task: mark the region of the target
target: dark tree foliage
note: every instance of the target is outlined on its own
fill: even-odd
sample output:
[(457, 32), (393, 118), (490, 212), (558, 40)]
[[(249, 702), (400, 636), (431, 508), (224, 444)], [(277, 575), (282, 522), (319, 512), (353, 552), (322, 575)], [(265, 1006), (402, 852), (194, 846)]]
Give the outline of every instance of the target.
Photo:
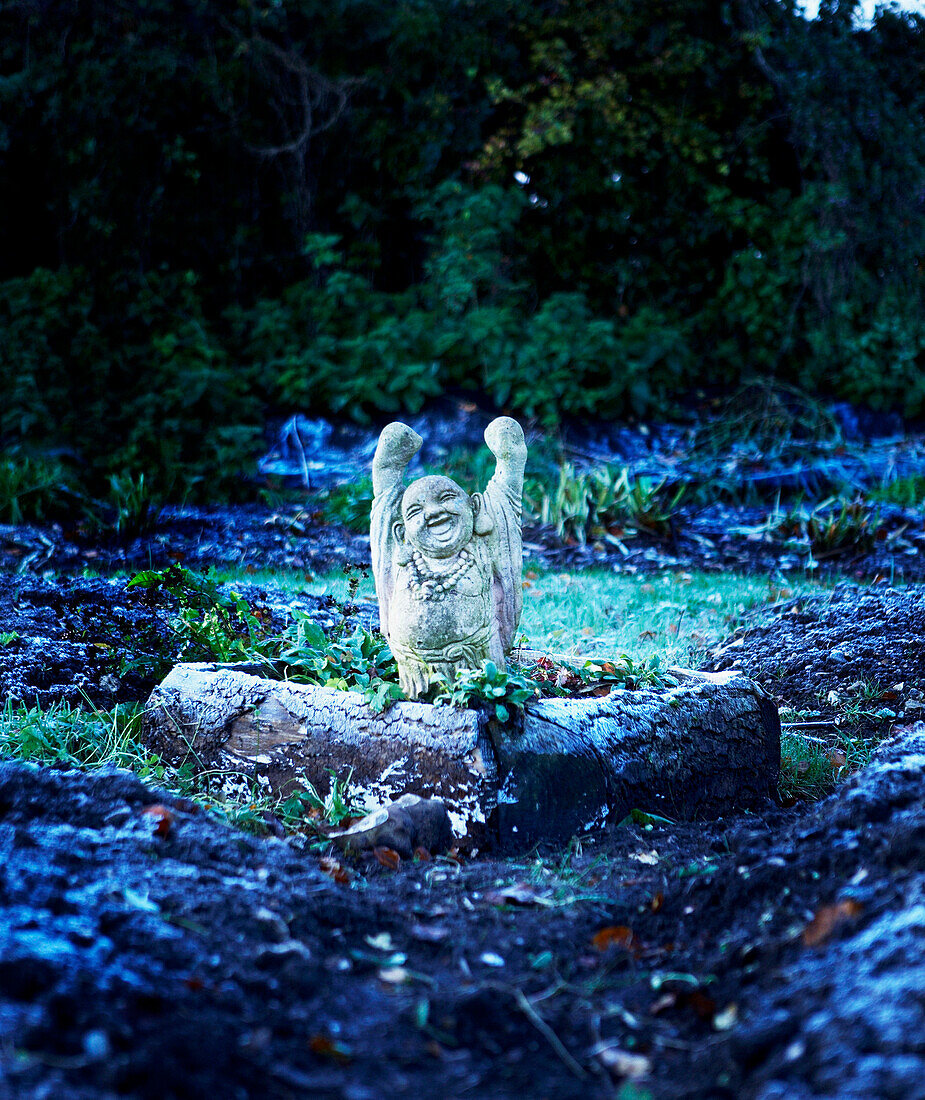
[(886, 8), (861, 26), (850, 3), (824, 2), (819, 19), (807, 23), (792, 0), (402, 0), (243, 0), (233, 5), (207, 0), (7, 0), (0, 8), (0, 359), (6, 401), (0, 409), (0, 447), (60, 451), (93, 483), (118, 470), (148, 468), (165, 489), (224, 492), (215, 471), (231, 475), (256, 442), (268, 407), (374, 417), (417, 406), (447, 387), (477, 392), (498, 406), (554, 424), (561, 416), (665, 415), (685, 390), (761, 376), (918, 415), (925, 409), (925, 19)]

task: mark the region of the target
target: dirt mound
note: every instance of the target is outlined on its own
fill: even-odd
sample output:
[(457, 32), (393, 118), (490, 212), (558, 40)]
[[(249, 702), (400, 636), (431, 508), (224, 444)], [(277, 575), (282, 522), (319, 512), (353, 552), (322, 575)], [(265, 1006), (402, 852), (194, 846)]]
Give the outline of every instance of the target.
[(830, 594), (791, 602), (769, 621), (745, 625), (737, 629), (732, 640), (717, 647), (708, 666), (714, 670), (739, 669), (768, 689), (781, 704), (831, 720), (842, 715), (849, 704), (871, 722), (889, 726), (905, 713), (916, 718), (925, 710), (922, 703), (925, 680), (925, 589), (918, 587), (895, 589), (884, 586), (863, 588), (841, 583)]
[[(118, 702), (143, 701), (173, 663), (180, 643), (168, 624), (177, 606), (167, 595), (129, 587), (124, 579), (65, 578), (55, 579), (0, 573), (0, 647), (0, 693), (13, 704), (46, 706), (57, 701), (108, 707)], [(239, 584), (234, 588), (260, 608), (270, 626), (281, 629), (292, 606), (311, 614), (324, 629), (330, 629), (339, 615), (330, 599), (304, 594), (293, 595)], [(356, 609), (369, 622), (371, 609)]]
[(323, 865), (301, 842), (249, 837), (123, 773), (40, 770), (8, 763), (0, 766), (0, 1017), (7, 1042), (0, 1049), (0, 1083), (10, 1096), (294, 1096), (312, 1092), (353, 1100), (429, 1090), (435, 1095), (516, 1096), (541, 1086), (544, 1097), (612, 1097), (624, 1074), (643, 1073), (638, 1085), (653, 1097), (925, 1097), (925, 976), (919, 943), (925, 924), (924, 727), (919, 724), (884, 746), (873, 765), (819, 807), (692, 826), (613, 828), (550, 860), (405, 863), (398, 869)]
[[(693, 824), (665, 824), (635, 812), (628, 821), (521, 860), (419, 861), (321, 859), (302, 836), (286, 840), (248, 836), (195, 807), (120, 772), (77, 772), (0, 762), (0, 1095), (15, 1097), (300, 1097), (308, 1093), (358, 1100), (386, 1095), (603, 1097), (704, 1098), (925, 1098), (925, 976), (920, 947), (925, 925), (925, 725), (906, 721), (863, 770), (819, 805), (766, 806), (751, 815)], [(881, 728), (914, 714), (925, 670), (921, 641), (925, 602), (919, 590), (845, 589), (786, 607), (717, 650), (716, 667), (739, 666), (793, 708), (825, 708), (831, 724), (844, 715), (827, 693), (858, 701), (881, 710)], [(143, 687), (143, 679), (120, 689), (113, 664), (164, 629), (164, 612), (118, 582), (0, 577), (0, 632), (19, 635), (0, 648), (0, 686), (29, 700), (77, 699), (79, 686), (103, 702)], [(284, 601), (264, 593), (270, 615), (282, 614)]]

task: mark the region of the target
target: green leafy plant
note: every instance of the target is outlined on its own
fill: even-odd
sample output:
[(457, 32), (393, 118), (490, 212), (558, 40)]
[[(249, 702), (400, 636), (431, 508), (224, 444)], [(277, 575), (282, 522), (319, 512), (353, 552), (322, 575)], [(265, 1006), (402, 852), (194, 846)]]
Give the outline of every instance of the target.
[(603, 661), (590, 660), (577, 670), (579, 676), (586, 684), (605, 686), (632, 691), (647, 688), (664, 688), (678, 685), (678, 679), (663, 667), (660, 655), (653, 655), (650, 659), (634, 660), (624, 653), (615, 659)]
[(352, 769), (343, 780), (339, 779), (333, 769), (328, 769), (331, 778), (327, 794), (322, 797), (312, 783), (306, 783), (304, 789), (296, 792), (283, 801), (279, 809), (279, 815), (284, 824), (291, 827), (298, 827), (309, 821), (319, 820), (330, 826), (339, 827), (345, 820), (364, 816), (369, 811), (365, 804), (355, 801), (350, 788)]
[(18, 451), (0, 455), (0, 522), (16, 524), (54, 519), (79, 508), (85, 499), (59, 460), (43, 456), (31, 456)]
[(778, 513), (768, 519), (772, 533), (787, 546), (806, 551), (815, 558), (836, 556), (844, 552), (870, 550), (876, 541), (881, 522), (879, 511), (859, 498), (850, 500), (831, 497), (810, 508), (798, 505), (782, 515)]
[[(174, 639), (173, 649), (179, 660), (258, 663), (265, 675), (363, 693), (377, 714), (402, 697), (395, 662), (385, 638), (358, 625), (348, 634), (341, 626), (330, 638), (309, 614), (295, 609), (281, 633), (271, 632), (268, 612), (208, 576), (198, 574), (177, 565), (163, 570), (138, 573), (128, 586), (165, 592), (177, 601), (178, 609), (170, 624)], [(351, 592), (355, 592), (359, 577), (351, 577)]]
[(686, 486), (663, 479), (632, 475), (627, 468), (598, 467), (585, 471), (577, 471), (571, 463), (565, 462), (560, 466), (556, 488), (549, 494), (537, 482), (527, 485), (524, 492), (525, 510), (528, 520), (554, 526), (559, 538), (584, 544), (591, 538), (628, 536), (627, 528), (640, 529), (658, 537), (670, 535), (672, 523), (686, 491)]
[(153, 593), (160, 590), (173, 597), (178, 603), (178, 612), (171, 622), (178, 659), (186, 661), (259, 661), (270, 667), (277, 648), (268, 632), (266, 614), (258, 611), (245, 599), (233, 591), (225, 591), (218, 582), (204, 574), (198, 574), (180, 566), (172, 565), (161, 571), (143, 571), (132, 578), (127, 587), (145, 589)]
[(461, 707), (488, 708), (499, 722), (506, 722), (510, 720), (512, 713), (522, 709), (527, 701), (538, 696), (541, 686), (532, 679), (519, 673), (500, 670), (493, 661), (486, 661), (480, 670), (462, 670), (451, 680), (445, 679), (433, 698), (433, 703)]
[(370, 519), (373, 495), (371, 477), (365, 476), (321, 491), (318, 496), (322, 516), (325, 522), (334, 522), (342, 524), (352, 531), (360, 533), (369, 533)]
[(358, 625), (349, 635), (332, 639), (305, 613), (296, 611), (291, 622), (281, 637), (277, 658), (284, 677), (299, 682), (362, 692), (374, 713), (380, 713), (394, 702), (404, 697), (398, 682), (397, 666), (387, 643), (379, 632), (373, 633)]
[(96, 507), (91, 525), (101, 534), (111, 533), (120, 541), (128, 541), (151, 532), (156, 525), (162, 502), (161, 494), (143, 472), (127, 471), (110, 475), (108, 482), (108, 499)]
[(660, 479), (643, 476), (631, 476), (624, 467), (607, 490), (607, 497), (612, 496), (612, 502), (608, 501), (601, 520), (604, 526), (617, 520), (621, 520), (659, 537), (666, 537), (671, 534), (671, 526), (679, 506), (686, 492), (686, 485), (673, 483), (667, 478)]
[(658, 689), (677, 685), (678, 679), (663, 667), (662, 660), (658, 655), (642, 660), (635, 660), (624, 654), (616, 658), (603, 660), (588, 660), (578, 665), (544, 656), (526, 666), (531, 678), (538, 686), (543, 694), (558, 695), (607, 694), (613, 688), (632, 691), (648, 688)]

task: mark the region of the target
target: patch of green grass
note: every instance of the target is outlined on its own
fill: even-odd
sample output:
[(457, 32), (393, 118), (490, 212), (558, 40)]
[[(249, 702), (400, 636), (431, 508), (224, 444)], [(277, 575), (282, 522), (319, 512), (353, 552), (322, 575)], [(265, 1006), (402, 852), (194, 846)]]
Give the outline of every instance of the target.
[(869, 763), (879, 739), (854, 736), (841, 730), (829, 738), (815, 737), (799, 731), (783, 730), (781, 740), (781, 767), (778, 789), (782, 801), (789, 802), (800, 800), (815, 801), (831, 793), (841, 780)]
[[(524, 609), (520, 628), (522, 642), (528, 648), (558, 654), (580, 662), (593, 657), (611, 658), (624, 653), (637, 662), (659, 653), (664, 664), (688, 664), (734, 629), (745, 614), (794, 596), (810, 596), (829, 590), (835, 581), (818, 581), (800, 575), (779, 583), (766, 577), (692, 572), (639, 575), (617, 574), (605, 568), (556, 573), (527, 562), (525, 566)], [(217, 581), (271, 586), (287, 591), (331, 596), (335, 601), (375, 600), (375, 587), (368, 571), (334, 572), (307, 578), (303, 573), (216, 571), (209, 575)], [(350, 589), (359, 580), (355, 595)]]
[(695, 661), (712, 644), (729, 634), (746, 613), (790, 596), (817, 594), (829, 586), (796, 577), (783, 588), (763, 577), (694, 572), (641, 575), (616, 574), (604, 568), (558, 574), (529, 567), (525, 571), (524, 610), (520, 627), (529, 647), (582, 659), (625, 653), (636, 661), (658, 653), (664, 663), (685, 665)]
[(925, 503), (925, 475), (911, 475), (884, 482), (879, 488), (872, 490), (869, 494), (871, 499), (908, 508), (921, 508)]
[[(815, 580), (802, 574), (783, 581), (764, 577), (699, 572), (665, 573), (640, 575), (618, 574), (606, 568), (556, 572), (527, 561), (524, 568), (524, 608), (520, 630), (525, 646), (584, 660), (593, 657), (611, 658), (623, 652), (636, 661), (658, 652), (667, 663), (684, 663), (732, 632), (745, 614), (791, 597), (815, 595), (830, 590), (836, 579)], [(271, 588), (294, 594), (302, 592), (330, 597), (337, 602), (375, 601), (375, 587), (369, 569), (352, 567), (314, 576), (294, 571), (250, 571), (222, 568), (212, 570), (209, 575), (215, 582)]]
[[(175, 768), (143, 744), (139, 736), (143, 711), (139, 705), (118, 705), (111, 710), (87, 709), (60, 703), (45, 709), (7, 704), (0, 711), (0, 756), (45, 765), (56, 764), (85, 769), (116, 767), (127, 769), (144, 781), (155, 783), (189, 798), (222, 819), (250, 832), (267, 833), (270, 816), (291, 831), (318, 831), (318, 824), (338, 825), (347, 817), (361, 815), (367, 809), (353, 802), (348, 779), (340, 780), (333, 774), (327, 795), (322, 796), (309, 784), (306, 789), (283, 798), (270, 796), (244, 773), (206, 772), (195, 775), (191, 760)], [(227, 785), (229, 777), (240, 781)]]
[(63, 703), (47, 708), (15, 706), (8, 701), (0, 713), (0, 755), (45, 764), (62, 764), (75, 767), (94, 768), (108, 765), (127, 768), (144, 778), (165, 778), (164, 763), (140, 743), (139, 736), (142, 709), (136, 705), (118, 705), (110, 711), (73, 707)]
[(338, 603), (371, 600), (375, 600), (375, 586), (369, 567), (348, 566), (340, 570), (314, 575), (288, 570), (259, 570), (228, 567), (215, 567), (209, 571), (210, 578), (221, 584), (253, 586), (279, 590), (288, 594), (306, 593), (318, 596), (328, 596)]

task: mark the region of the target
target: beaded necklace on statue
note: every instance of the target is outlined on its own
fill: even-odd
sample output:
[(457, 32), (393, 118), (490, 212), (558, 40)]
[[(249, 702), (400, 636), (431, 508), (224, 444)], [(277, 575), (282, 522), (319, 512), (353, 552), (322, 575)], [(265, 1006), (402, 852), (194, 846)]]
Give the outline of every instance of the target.
[(418, 598), (437, 601), (441, 600), (456, 587), (460, 579), (474, 561), (473, 555), (465, 546), (459, 553), (453, 567), (445, 572), (433, 572), (427, 566), (423, 555), (417, 549), (412, 552), (410, 564), (412, 575), (409, 586), (413, 595)]

